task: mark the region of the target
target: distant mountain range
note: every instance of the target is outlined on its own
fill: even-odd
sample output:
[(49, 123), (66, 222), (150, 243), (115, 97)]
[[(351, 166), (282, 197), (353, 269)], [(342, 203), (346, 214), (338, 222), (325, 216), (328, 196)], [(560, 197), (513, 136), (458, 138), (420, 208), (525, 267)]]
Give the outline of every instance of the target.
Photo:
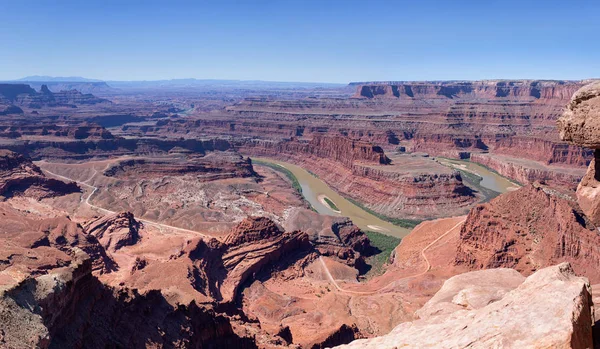
[(83, 77), (64, 77), (42, 76), (37, 75), (33, 76), (29, 76), (12, 81), (25, 82), (39, 82), (68, 83), (97, 82), (104, 82), (113, 87), (136, 87), (140, 88), (149, 87), (172, 87), (214, 86), (216, 85), (221, 86), (258, 87), (307, 87), (311, 88), (318, 87), (339, 87), (346, 84), (326, 83), (296, 82), (270, 81), (256, 80), (237, 80), (215, 79), (198, 79), (192, 78), (160, 80), (142, 80), (136, 81), (114, 80), (107, 80), (91, 79)]
[(35, 75), (33, 76), (28, 76), (14, 81), (18, 81), (41, 82), (103, 82), (103, 80), (96, 79), (92, 79), (81, 77), (61, 77), (43, 76)]

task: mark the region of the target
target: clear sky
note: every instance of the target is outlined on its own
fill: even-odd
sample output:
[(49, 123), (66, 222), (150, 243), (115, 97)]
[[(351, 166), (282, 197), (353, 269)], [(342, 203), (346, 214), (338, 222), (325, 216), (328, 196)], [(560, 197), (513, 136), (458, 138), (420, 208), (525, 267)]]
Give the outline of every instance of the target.
[(181, 78), (329, 82), (341, 82), (373, 80), (432, 80), (510, 78), (578, 79), (600, 77), (600, 0), (538, 0), (479, 0), (345, 1), (309, 0), (297, 1), (271, 0), (239, 1), (220, 0), (206, 1), (98, 1), (86, 0), (68, 1), (0, 0), (0, 80), (15, 79), (30, 75), (79, 76), (108, 80), (148, 80)]

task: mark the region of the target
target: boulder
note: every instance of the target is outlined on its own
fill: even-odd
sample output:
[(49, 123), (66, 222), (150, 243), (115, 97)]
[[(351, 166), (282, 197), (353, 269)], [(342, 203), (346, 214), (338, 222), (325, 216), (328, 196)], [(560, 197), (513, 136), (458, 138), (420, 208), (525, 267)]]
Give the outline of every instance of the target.
[(503, 298), (508, 293), (523, 283), (526, 278), (514, 269), (502, 268), (497, 269), (489, 269), (466, 273), (455, 276), (447, 280), (439, 291), (420, 309), (415, 314), (421, 318), (425, 318), (431, 316), (449, 314), (459, 310), (470, 310), (479, 309), (484, 307)]
[(582, 209), (591, 220), (596, 224), (600, 224), (600, 174), (595, 166), (600, 154), (600, 80), (583, 87), (575, 93), (562, 117), (557, 121), (561, 139), (570, 143), (584, 147), (595, 149), (594, 153), (594, 157), (589, 166), (586, 174), (578, 186), (577, 191), (578, 201)]
[(564, 141), (587, 148), (600, 149), (600, 81), (596, 81), (583, 87), (576, 92), (573, 96), (561, 118), (558, 119), (557, 123), (560, 134), (560, 138)]
[[(336, 348), (524, 348), (592, 348), (592, 326), (594, 316), (590, 285), (587, 279), (576, 276), (568, 262), (543, 269), (528, 277), (525, 281), (496, 301), (490, 298), (491, 304), (472, 310), (464, 309), (435, 316), (427, 316), (416, 321), (400, 324), (387, 335), (370, 339), (361, 339)], [(501, 280), (508, 272), (504, 269), (495, 269), (484, 272), (489, 283), (471, 278), (464, 286), (466, 290), (474, 285), (490, 287), (491, 293), (503, 292), (509, 285), (501, 285), (493, 279)], [(443, 286), (440, 296), (436, 295), (430, 302), (436, 303), (447, 299), (453, 294), (448, 289), (456, 289), (456, 285)], [(458, 281), (453, 277), (446, 282), (451, 284)], [(510, 278), (518, 283), (518, 276)]]

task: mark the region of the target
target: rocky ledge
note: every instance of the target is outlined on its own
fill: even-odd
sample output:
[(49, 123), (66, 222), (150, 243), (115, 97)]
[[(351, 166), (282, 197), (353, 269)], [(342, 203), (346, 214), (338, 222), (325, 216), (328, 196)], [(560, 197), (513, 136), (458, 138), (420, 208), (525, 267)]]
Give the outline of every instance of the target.
[[(595, 321), (590, 285), (587, 279), (576, 276), (568, 262), (537, 271), (523, 281), (517, 272), (505, 269), (493, 269), (468, 273), (453, 277), (445, 282), (442, 288), (418, 313), (421, 318), (416, 321), (400, 324), (387, 335), (370, 339), (359, 340), (336, 348), (422, 348), (426, 347), (447, 348), (587, 348), (593, 347), (591, 326)], [(507, 280), (499, 284), (498, 280)]]

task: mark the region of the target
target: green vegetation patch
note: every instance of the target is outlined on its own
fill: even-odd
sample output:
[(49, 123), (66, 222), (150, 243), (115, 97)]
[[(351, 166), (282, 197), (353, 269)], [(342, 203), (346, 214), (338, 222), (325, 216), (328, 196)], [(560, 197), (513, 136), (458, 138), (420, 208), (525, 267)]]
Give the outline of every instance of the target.
[(335, 211), (340, 211), (338, 207), (336, 206), (334, 202), (327, 197), (323, 197), (324, 201), (328, 204), (331, 209)]
[(259, 160), (254, 160), (253, 158), (252, 162), (259, 165), (268, 167), (277, 171), (284, 174), (291, 182), (292, 186), (298, 193), (302, 194), (302, 189), (300, 184), (296, 176), (289, 170), (284, 167), (280, 166), (276, 164), (263, 161)]
[(385, 266), (388, 262), (393, 250), (398, 246), (401, 241), (400, 238), (372, 231), (364, 231), (370, 241), (371, 245), (380, 251), (380, 252), (366, 258), (366, 262), (372, 267), (364, 276), (368, 279), (380, 275), (385, 271)]

